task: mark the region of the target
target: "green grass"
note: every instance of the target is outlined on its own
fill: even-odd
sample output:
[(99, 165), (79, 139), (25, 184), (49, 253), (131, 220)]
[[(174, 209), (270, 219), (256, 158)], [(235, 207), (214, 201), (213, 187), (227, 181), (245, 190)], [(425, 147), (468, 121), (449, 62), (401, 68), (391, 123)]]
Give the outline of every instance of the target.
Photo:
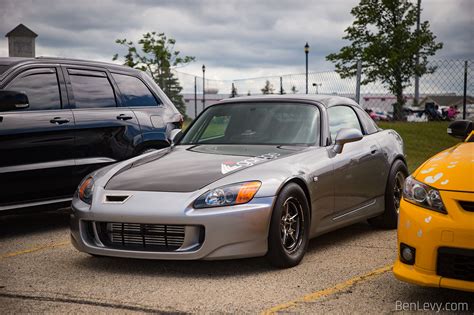
[(407, 156), (407, 160), (409, 171), (412, 172), (425, 161), (432, 156), (441, 151), (458, 143), (458, 140), (448, 135), (446, 131), (450, 122), (409, 123), (405, 122), (379, 122), (378, 126), (384, 129), (392, 129), (398, 132), (404, 140), (405, 148), (405, 153)]

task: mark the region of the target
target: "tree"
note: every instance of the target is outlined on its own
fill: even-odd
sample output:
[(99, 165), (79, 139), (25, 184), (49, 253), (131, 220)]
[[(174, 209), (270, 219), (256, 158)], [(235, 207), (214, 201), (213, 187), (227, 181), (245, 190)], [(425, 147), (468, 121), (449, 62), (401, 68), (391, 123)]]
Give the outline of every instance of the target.
[[(394, 118), (402, 119), (402, 109), (405, 102), (403, 95), (403, 90), (410, 85), (410, 78), (416, 75), (421, 76), (425, 74), (434, 72), (437, 68), (428, 66), (428, 57), (432, 56), (443, 47), (442, 43), (435, 42), (436, 37), (429, 29), (429, 22), (425, 21), (421, 23), (419, 31), (415, 28), (417, 17), (417, 8), (413, 3), (406, 0), (361, 0), (359, 4), (350, 11), (355, 18), (353, 24), (346, 29), (343, 39), (351, 41), (350, 45), (342, 47), (338, 53), (329, 54), (326, 59), (335, 63), (336, 71), (344, 78), (356, 75), (357, 67), (357, 60), (361, 61), (364, 75), (362, 84), (380, 80), (397, 99), (394, 105)], [(417, 66), (416, 62), (417, 53), (421, 61)]]
[(269, 80), (266, 80), (265, 86), (261, 89), (261, 92), (264, 94), (272, 94), (274, 93), (274, 89), (272, 84), (271, 84)]
[(295, 85), (294, 84), (291, 88), (292, 93), (295, 94), (298, 92), (298, 91)]
[[(195, 57), (189, 56), (182, 57), (179, 51), (174, 49), (176, 41), (172, 38), (168, 38), (164, 33), (148, 32), (138, 41), (138, 48), (133, 42), (126, 39), (117, 39), (116, 43), (127, 47), (128, 52), (124, 57), (124, 65), (141, 70), (146, 71), (161, 88), (174, 104), (179, 111), (185, 116), (186, 109), (183, 98), (181, 94), (182, 88), (178, 80), (171, 70), (177, 67), (185, 65), (195, 60)], [(113, 61), (119, 58), (118, 54), (114, 54)]]

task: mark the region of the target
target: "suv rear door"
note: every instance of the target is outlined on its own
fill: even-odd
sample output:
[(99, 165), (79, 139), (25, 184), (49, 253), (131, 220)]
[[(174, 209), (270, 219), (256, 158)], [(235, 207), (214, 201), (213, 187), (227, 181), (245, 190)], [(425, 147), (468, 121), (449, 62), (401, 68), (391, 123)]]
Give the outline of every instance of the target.
[(24, 92), (29, 98), (29, 108), (5, 112), (0, 112), (0, 180), (1, 186), (0, 203), (5, 210), (6, 204), (37, 202), (45, 202), (45, 199), (69, 198), (77, 185), (71, 178), (74, 167), (73, 147), (74, 143), (74, 120), (71, 109), (67, 109), (67, 100), (61, 72), (59, 67), (52, 65), (39, 66), (35, 65), (20, 72), (11, 80), (7, 83), (3, 89)]
[(76, 141), (75, 145), (76, 169), (74, 176), (78, 181), (90, 172), (102, 166), (130, 157), (132, 153), (132, 144), (141, 134), (137, 119), (132, 111), (125, 107), (120, 107), (120, 98), (116, 87), (109, 78), (108, 70), (98, 68), (74, 66), (63, 66), (69, 99), (76, 124), (75, 131)]

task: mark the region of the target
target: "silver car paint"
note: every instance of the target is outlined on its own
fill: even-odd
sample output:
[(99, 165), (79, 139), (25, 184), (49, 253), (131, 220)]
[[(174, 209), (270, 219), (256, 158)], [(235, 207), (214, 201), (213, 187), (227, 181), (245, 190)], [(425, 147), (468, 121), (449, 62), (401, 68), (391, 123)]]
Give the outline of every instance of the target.
[[(230, 174), (194, 192), (183, 193), (130, 191), (108, 191), (103, 189), (113, 175), (143, 156), (116, 164), (93, 174), (96, 179), (92, 207), (75, 197), (72, 204), (71, 231), (74, 246), (81, 251), (93, 254), (126, 257), (162, 259), (214, 259), (237, 258), (265, 255), (267, 249), (267, 238), (273, 205), (280, 190), (290, 181), (294, 181), (301, 185), (307, 192), (311, 210), (311, 237), (378, 215), (384, 211), (384, 192), (391, 164), (397, 159), (404, 159), (403, 150), (403, 143), (399, 135), (391, 130), (380, 131), (371, 135), (367, 135), (360, 141), (346, 144), (341, 154), (334, 154), (330, 141), (327, 121), (326, 106), (343, 105), (359, 106), (354, 102), (345, 98), (327, 96), (298, 97), (290, 98), (307, 103), (314, 103), (320, 107), (322, 119), (321, 129), (321, 146), (312, 147), (300, 153), (250, 167)], [(97, 221), (193, 225), (197, 224), (205, 226), (206, 236), (203, 244), (199, 249), (170, 252), (158, 252), (122, 250), (106, 248), (96, 243), (86, 241), (80, 229), (82, 220)], [(262, 185), (252, 201), (244, 205), (228, 207), (203, 209), (193, 209), (192, 205), (195, 199), (207, 191), (221, 186), (251, 180), (260, 180)], [(103, 202), (107, 193), (118, 193), (127, 194), (131, 196), (124, 204), (108, 204)], [(237, 99), (241, 101), (263, 100), (257, 97)], [(281, 101), (281, 97), (263, 98)], [(235, 102), (235, 99), (222, 102)]]

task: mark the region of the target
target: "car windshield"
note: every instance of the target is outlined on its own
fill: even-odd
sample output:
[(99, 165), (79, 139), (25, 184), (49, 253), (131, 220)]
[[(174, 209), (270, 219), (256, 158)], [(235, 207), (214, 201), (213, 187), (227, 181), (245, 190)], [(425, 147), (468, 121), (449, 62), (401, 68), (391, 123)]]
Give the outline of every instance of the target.
[(231, 104), (214, 105), (204, 112), (185, 134), (179, 144), (258, 144), (281, 145), (315, 145), (319, 140), (319, 132), (320, 118), (318, 106), (298, 103), (237, 103)]

